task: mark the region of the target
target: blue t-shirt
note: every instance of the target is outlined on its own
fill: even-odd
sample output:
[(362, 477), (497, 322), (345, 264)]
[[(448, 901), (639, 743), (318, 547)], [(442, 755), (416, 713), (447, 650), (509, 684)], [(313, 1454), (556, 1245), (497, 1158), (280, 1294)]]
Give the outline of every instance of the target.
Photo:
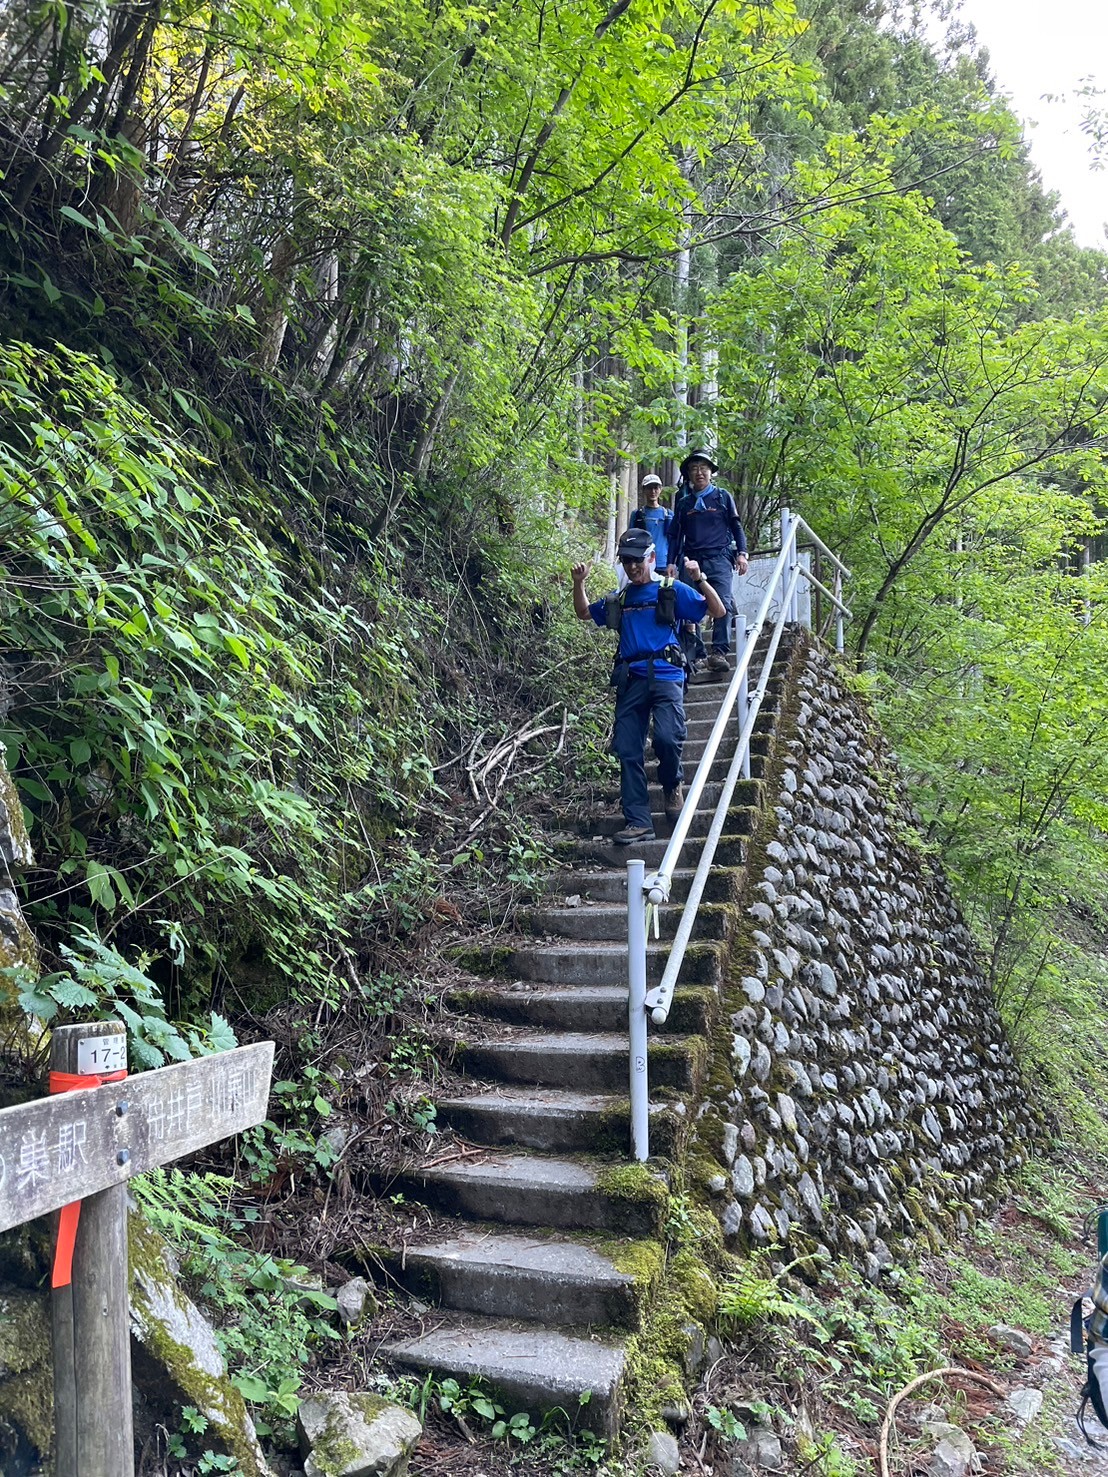
[(668, 563), (668, 537), (673, 515), (667, 508), (639, 508), (631, 515), (630, 526), (645, 529), (650, 535), (655, 545), (656, 553), (656, 569), (663, 570)]
[[(701, 622), (707, 613), (707, 601), (692, 587), (679, 581), (673, 585), (675, 600), (675, 627), (659, 624), (655, 618), (655, 608), (660, 582), (654, 581), (645, 585), (628, 585), (624, 591), (623, 610), (619, 644), (619, 655), (624, 658), (638, 652), (662, 651), (666, 646), (680, 642), (676, 624), (684, 621)], [(682, 669), (664, 660), (655, 660), (654, 677), (663, 680), (681, 680), (684, 675)], [(589, 604), (589, 614), (597, 626), (606, 627), (606, 601), (602, 599)], [(630, 663), (631, 675), (648, 676), (648, 663), (644, 660)]]

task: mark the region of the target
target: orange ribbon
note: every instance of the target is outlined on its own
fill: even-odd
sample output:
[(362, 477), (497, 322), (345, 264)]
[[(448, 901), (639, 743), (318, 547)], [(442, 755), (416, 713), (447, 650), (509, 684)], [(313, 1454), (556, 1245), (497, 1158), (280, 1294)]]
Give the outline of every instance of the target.
[[(80, 1217), (81, 1201), (77, 1200), (65, 1205), (60, 1209), (51, 1286), (56, 1289), (70, 1285), (76, 1235)], [(54, 1094), (96, 1088), (102, 1085), (122, 1080), (128, 1076), (126, 1069), (108, 1074), (75, 1074), (51, 1071), (49, 1075), (49, 1093)]]

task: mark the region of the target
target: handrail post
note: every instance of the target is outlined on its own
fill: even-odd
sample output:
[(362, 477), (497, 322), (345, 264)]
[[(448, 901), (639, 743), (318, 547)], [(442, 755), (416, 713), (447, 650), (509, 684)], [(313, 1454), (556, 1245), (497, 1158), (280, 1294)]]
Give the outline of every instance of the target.
[[(836, 634), (836, 650), (840, 655), (844, 649), (844, 623), (841, 603), (837, 605)], [(835, 590), (836, 599), (841, 602), (842, 597), (842, 586), (843, 582), (841, 570), (836, 569)]]
[[(743, 671), (740, 683), (737, 702), (737, 716), (740, 735), (745, 724), (749, 710), (749, 679), (748, 665)], [(742, 778), (749, 779), (751, 770), (749, 744), (745, 748), (742, 764)], [(744, 624), (744, 645), (749, 636), (749, 631)]]
[(628, 998), (630, 1053), (631, 1149), (635, 1161), (644, 1162), (649, 1158), (646, 991), (647, 941), (644, 883), (645, 863), (641, 860), (629, 860), (627, 864), (628, 980)]
[[(780, 578), (779, 607), (782, 619), (789, 619), (784, 603), (786, 590), (788, 586), (790, 560), (787, 556), (783, 562)], [(782, 551), (786, 550), (789, 542), (791, 523), (791, 515), (788, 507), (783, 504), (780, 515), (780, 539)]]

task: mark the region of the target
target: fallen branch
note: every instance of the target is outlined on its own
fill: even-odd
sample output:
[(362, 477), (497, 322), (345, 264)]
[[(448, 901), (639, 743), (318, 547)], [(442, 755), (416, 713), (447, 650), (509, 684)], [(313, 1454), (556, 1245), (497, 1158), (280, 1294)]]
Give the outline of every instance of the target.
[(935, 1379), (955, 1376), (984, 1385), (993, 1393), (1003, 1399), (1008, 1395), (1007, 1389), (986, 1375), (958, 1367), (942, 1367), (916, 1377), (893, 1396), (889, 1403), (881, 1429), (878, 1456), (880, 1477), (890, 1477), (888, 1463), (888, 1441), (894, 1422), (896, 1410), (904, 1399), (923, 1384)]

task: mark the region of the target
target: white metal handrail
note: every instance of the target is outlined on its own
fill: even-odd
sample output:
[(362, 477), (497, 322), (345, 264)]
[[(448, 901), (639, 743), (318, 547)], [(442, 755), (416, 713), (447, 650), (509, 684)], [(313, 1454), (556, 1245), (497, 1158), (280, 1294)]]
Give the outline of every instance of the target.
[[(750, 743), (786, 623), (797, 620), (799, 583), (802, 578), (820, 590), (836, 611), (836, 648), (843, 650), (843, 621), (852, 615), (842, 600), (842, 585), (851, 572), (814, 534), (803, 519), (786, 508), (781, 513), (781, 548), (756, 619), (746, 631), (743, 647), (666, 851), (657, 869), (647, 877), (643, 860), (628, 860), (628, 962), (632, 1154), (641, 1162), (649, 1157), (649, 1107), (647, 1061), (647, 1011), (658, 1026), (667, 1020), (677, 980), (738, 779), (750, 775)], [(673, 877), (695, 812), (735, 708), (742, 726), (660, 983), (647, 992), (647, 900), (656, 909), (668, 900)], [(798, 541), (801, 533), (834, 564), (834, 589), (829, 589), (799, 562)], [(781, 601), (754, 694), (748, 693), (750, 661), (776, 597)]]

